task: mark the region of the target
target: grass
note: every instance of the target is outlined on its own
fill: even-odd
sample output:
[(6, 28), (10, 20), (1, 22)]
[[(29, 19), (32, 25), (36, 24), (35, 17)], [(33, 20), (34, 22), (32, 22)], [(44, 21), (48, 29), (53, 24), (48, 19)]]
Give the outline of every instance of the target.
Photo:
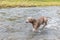
[(13, 7), (33, 7), (46, 6), (60, 6), (60, 0), (0, 0), (0, 8)]

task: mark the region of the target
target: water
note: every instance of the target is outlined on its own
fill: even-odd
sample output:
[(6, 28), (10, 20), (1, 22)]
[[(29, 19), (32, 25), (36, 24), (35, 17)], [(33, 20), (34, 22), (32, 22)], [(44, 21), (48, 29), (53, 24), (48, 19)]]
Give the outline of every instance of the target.
[[(0, 9), (0, 40), (60, 40), (60, 6), (49, 6), (45, 7), (38, 7), (24, 8), (12, 8)], [(48, 18), (48, 21), (49, 19), (48, 24), (42, 32), (33, 32), (32, 29), (32, 25), (28, 23), (29, 24), (25, 23), (26, 18), (28, 17), (31, 16), (35, 18), (37, 18), (41, 16), (45, 16), (50, 18)]]

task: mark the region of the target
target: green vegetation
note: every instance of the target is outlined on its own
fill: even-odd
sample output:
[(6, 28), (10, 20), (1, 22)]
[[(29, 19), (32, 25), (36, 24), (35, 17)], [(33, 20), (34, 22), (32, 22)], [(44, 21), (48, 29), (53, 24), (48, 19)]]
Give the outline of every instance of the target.
[(60, 0), (0, 0), (0, 8), (7, 7), (28, 7), (37, 6), (35, 7), (44, 6), (60, 6)]

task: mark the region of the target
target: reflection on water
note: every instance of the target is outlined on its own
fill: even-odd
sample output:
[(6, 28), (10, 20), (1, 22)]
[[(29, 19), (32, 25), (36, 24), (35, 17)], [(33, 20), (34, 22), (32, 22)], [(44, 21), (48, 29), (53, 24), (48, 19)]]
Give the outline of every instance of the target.
[[(4, 9), (0, 9), (0, 40), (60, 40), (60, 14), (59, 16), (60, 12), (60, 7), (58, 6), (50, 6), (48, 7), (38, 7), (24, 8), (10, 8)], [(29, 24), (25, 23), (26, 18), (28, 17), (31, 16), (35, 18), (39, 18), (37, 17), (42, 16), (51, 17), (47, 19), (49, 19), (48, 24), (44, 30), (40, 32), (33, 32), (32, 29), (32, 25), (28, 23)]]

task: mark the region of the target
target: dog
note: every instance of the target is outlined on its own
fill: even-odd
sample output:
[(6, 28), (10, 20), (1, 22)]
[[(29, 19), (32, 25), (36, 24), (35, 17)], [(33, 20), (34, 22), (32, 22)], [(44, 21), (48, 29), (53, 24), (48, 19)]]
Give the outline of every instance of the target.
[(48, 19), (47, 17), (43, 16), (39, 17), (38, 19), (32, 18), (34, 17), (29, 17), (26, 19), (26, 23), (31, 23), (33, 27), (33, 31), (37, 31), (38, 28), (43, 24), (44, 24), (43, 28), (47, 25)]

